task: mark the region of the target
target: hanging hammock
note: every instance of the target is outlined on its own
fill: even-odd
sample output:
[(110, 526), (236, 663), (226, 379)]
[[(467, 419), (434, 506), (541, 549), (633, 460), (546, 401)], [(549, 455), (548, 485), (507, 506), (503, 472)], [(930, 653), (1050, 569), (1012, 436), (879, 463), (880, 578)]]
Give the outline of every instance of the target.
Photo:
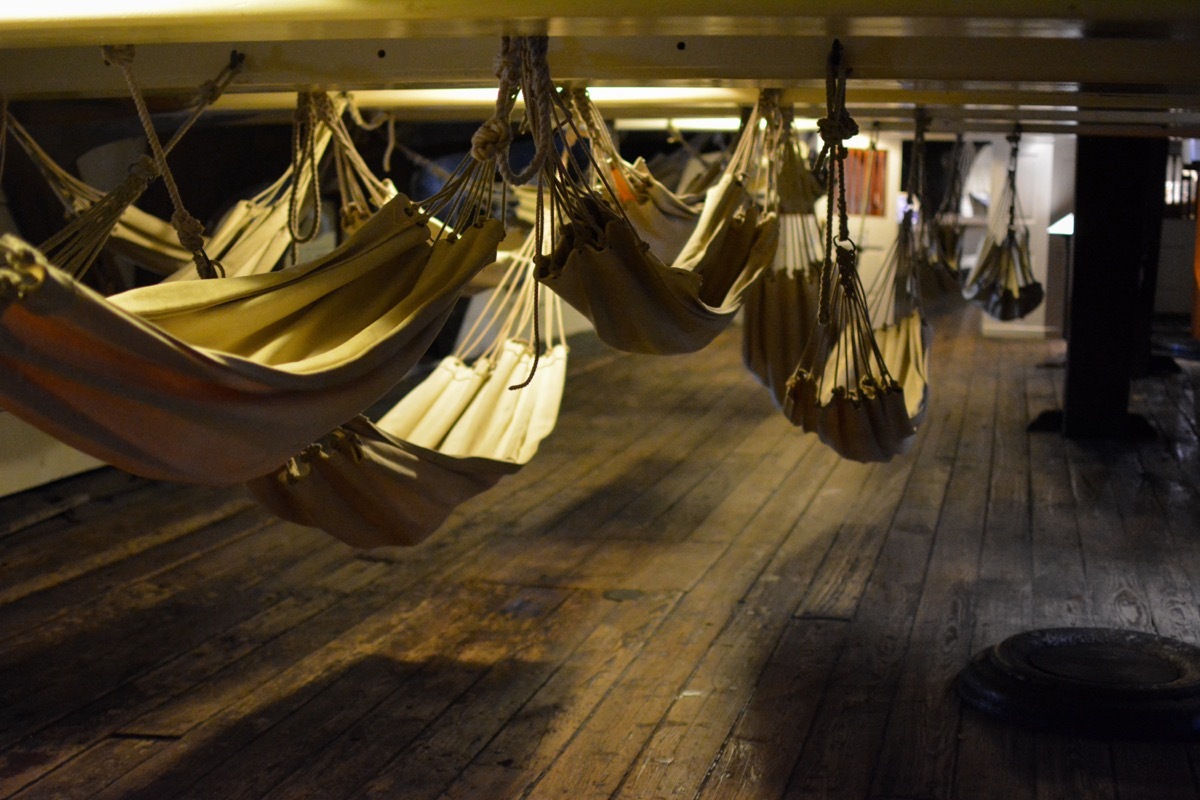
[[(761, 117), (756, 106), (734, 159), (718, 184), (709, 190), (694, 231), (670, 267), (663, 263), (636, 233), (603, 169), (595, 175), (603, 189), (594, 191), (587, 187), (582, 169), (575, 163), (573, 174), (559, 164), (546, 178), (553, 200), (549, 214), (563, 221), (561, 236), (551, 255), (539, 265), (538, 279), (591, 320), (600, 339), (615, 349), (633, 353), (674, 354), (698, 351), (729, 326), (741, 306), (743, 291), (772, 259), (778, 239), (778, 222), (774, 213), (765, 213), (754, 203), (745, 185), (745, 175), (762, 147)], [(574, 163), (567, 151), (567, 165)]]
[(784, 408), (787, 382), (804, 352), (806, 343), (817, 321), (818, 279), (822, 259), (820, 224), (815, 214), (816, 199), (825, 189), (807, 167), (789, 117), (786, 111), (782, 134), (776, 151), (767, 154), (769, 162), (777, 173), (775, 178), (780, 229), (779, 245), (770, 268), (763, 270), (746, 292), (743, 325), (743, 361), (748, 370), (769, 390), (777, 407)]
[[(546, 42), (505, 38), (499, 111), (478, 133), (479, 143), (439, 193), (419, 207), (400, 194), (328, 256), (286, 270), (234, 278), (154, 285), (105, 299), (70, 278), (29, 245), (7, 235), (0, 242), (0, 406), (79, 449), (132, 472), (154, 478), (217, 484), (245, 481), (267, 473), (377, 400), (409, 370), (439, 331), (467, 280), (493, 259), (504, 227), (489, 216), (494, 168), (507, 172), (507, 117), (520, 82), (522, 53)], [(449, 226), (432, 232), (426, 222), (436, 212)], [(547, 150), (540, 146), (533, 167), (540, 171)]]
[(697, 204), (674, 194), (651, 174), (644, 160), (640, 158), (631, 165), (621, 157), (606, 123), (584, 89), (578, 89), (571, 93), (572, 108), (577, 124), (589, 135), (593, 159), (606, 170), (617, 199), (637, 234), (665, 265), (677, 259), (696, 227), (701, 211)]
[(935, 214), (930, 227), (931, 247), (931, 263), (939, 277), (945, 282), (960, 286), (964, 277), (962, 265), (964, 227), (961, 215), (964, 188), (973, 157), (973, 148), (966, 145), (960, 133), (956, 138), (950, 157), (946, 192)]
[[(903, 213), (896, 237), (867, 293), (873, 335), (889, 373), (903, 390), (907, 414), (914, 428), (923, 419), (928, 398), (928, 352), (934, 332), (924, 315), (926, 282), (923, 278), (930, 268), (921, 222), (922, 208), (920, 201), (925, 153), (925, 134), (928, 118), (918, 110)], [(847, 331), (843, 335), (854, 335)]]
[(992, 219), (976, 266), (963, 287), (963, 296), (980, 306), (987, 314), (999, 320), (1006, 321), (1025, 317), (1040, 305), (1044, 297), (1043, 287), (1033, 275), (1030, 253), (1030, 236), (1028, 226), (1020, 221), (1019, 204), (1016, 188), (1016, 174), (1019, 152), (1020, 127), (1007, 138), (1011, 147), (1005, 187)]
[[(819, 122), (825, 143), (817, 166), (829, 160), (826, 172), (829, 201), (825, 229), (825, 254), (819, 283), (818, 322), (788, 383), (784, 409), (791, 422), (814, 434), (844, 457), (858, 461), (885, 461), (910, 449), (915, 430), (907, 411), (903, 387), (892, 377), (872, 330), (866, 298), (857, 269), (857, 250), (849, 235), (845, 180), (846, 140), (859, 130), (845, 108), (845, 68), (842, 63), (840, 42), (835, 41), (830, 55), (827, 88), (827, 117)], [(833, 234), (835, 204), (838, 218), (838, 237)]]
[[(339, 428), (276, 471), (246, 484), (254, 496), (276, 514), (295, 523), (318, 527), (356, 547), (418, 544), (434, 532), (454, 508), (522, 467), (554, 427), (562, 396), (567, 356), (559, 299), (551, 293), (540, 314), (552, 324), (545, 330), (533, 333), (535, 240), (532, 234), (511, 260), (508, 270), (475, 329), (465, 337), (458, 353), (442, 360), (429, 376), (373, 424), (362, 416)], [(529, 383), (514, 389), (532, 370), (535, 340), (547, 349)], [(463, 357), (488, 335), (493, 342), (472, 365)]]
[[(73, 218), (66, 226), (39, 246), (40, 250), (71, 275), (81, 277), (94, 262), (114, 234), (126, 253), (165, 274), (178, 270), (182, 264), (193, 261), (202, 274), (211, 274), (211, 265), (203, 254), (202, 228), (186, 215), (173, 219), (170, 225), (132, 207), (152, 181), (161, 176), (165, 157), (240, 71), (244, 57), (235, 51), (217, 78), (202, 86), (194, 108), (169, 142), (160, 146), (155, 135), (152, 147), (157, 149), (154, 158), (144, 157), (132, 167), (127, 178), (111, 192), (102, 193), (58, 167), (13, 118), (7, 117), (8, 126), (18, 141), (37, 164)], [(149, 115), (129, 71), (133, 48), (107, 48), (103, 49), (106, 61), (121, 68), (135, 97), (143, 127), (152, 130)], [(174, 194), (173, 184), (168, 189)]]

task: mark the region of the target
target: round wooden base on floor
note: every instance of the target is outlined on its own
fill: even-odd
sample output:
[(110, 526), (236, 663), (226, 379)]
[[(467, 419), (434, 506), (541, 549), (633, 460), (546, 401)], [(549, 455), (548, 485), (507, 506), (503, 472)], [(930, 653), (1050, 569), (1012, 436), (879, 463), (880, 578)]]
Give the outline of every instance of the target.
[(1200, 739), (1200, 648), (1172, 639), (1140, 632), (1101, 628), (1061, 628), (1030, 631), (1015, 635), (979, 653), (959, 674), (955, 685), (962, 699), (973, 707), (1012, 723), (1100, 738), (1173, 739)]

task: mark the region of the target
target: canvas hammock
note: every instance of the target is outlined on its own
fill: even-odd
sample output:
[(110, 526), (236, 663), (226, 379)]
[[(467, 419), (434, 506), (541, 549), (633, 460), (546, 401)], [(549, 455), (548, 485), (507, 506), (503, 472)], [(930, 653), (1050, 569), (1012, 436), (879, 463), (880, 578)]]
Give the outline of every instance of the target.
[(1016, 176), (1019, 151), (1020, 129), (1008, 137), (1011, 149), (1004, 191), (995, 208), (977, 264), (962, 288), (963, 296), (980, 306), (990, 316), (1003, 321), (1023, 318), (1039, 306), (1044, 298), (1044, 290), (1032, 273), (1029, 227), (1021, 221), (1016, 185)]
[(759, 145), (757, 106), (733, 160), (718, 184), (709, 190), (694, 231), (670, 266), (666, 265), (638, 235), (603, 169), (596, 174), (601, 189), (591, 190), (577, 163), (572, 174), (557, 161), (545, 179), (553, 199), (549, 214), (564, 221), (559, 239), (549, 258), (540, 263), (537, 279), (591, 320), (601, 341), (624, 352), (667, 355), (698, 351), (729, 326), (739, 310), (745, 290), (773, 256), (778, 238), (778, 221), (774, 214), (763, 212), (752, 200), (743, 178)]
[[(857, 270), (857, 250), (849, 235), (845, 182), (846, 140), (859, 130), (845, 108), (845, 68), (842, 63), (840, 42), (835, 41), (829, 60), (829, 78), (827, 82), (827, 115), (819, 124), (824, 144), (818, 165), (829, 159), (826, 187), (830, 198), (825, 228), (825, 254), (820, 274), (817, 324), (788, 383), (784, 410), (789, 419), (804, 430), (815, 434), (843, 457), (858, 461), (886, 461), (910, 448), (916, 431), (907, 411), (903, 387), (893, 378), (872, 329), (866, 297)], [(835, 205), (837, 212), (837, 237), (833, 230)]]
[[(130, 204), (122, 211), (110, 233), (109, 246), (155, 273), (166, 275), (191, 264), (191, 254), (181, 247), (175, 234), (169, 223)], [(104, 198), (105, 193), (73, 175), (58, 164), (38, 143), (21, 123), (6, 111), (6, 126), (13, 139), (31, 159), (46, 179), (49, 186), (61, 202), (67, 215), (78, 216)]]
[(777, 174), (774, 178), (781, 238), (772, 263), (751, 285), (746, 293), (743, 324), (743, 361), (748, 370), (770, 391), (773, 401), (781, 410), (784, 406), (787, 382), (799, 362), (817, 319), (818, 278), (822, 261), (820, 224), (815, 213), (816, 200), (825, 189), (808, 168), (787, 114), (778, 148), (767, 156)]
[[(928, 353), (933, 331), (925, 316), (925, 290), (928, 284), (923, 275), (930, 269), (921, 222), (922, 211), (920, 201), (925, 152), (925, 127), (928, 121), (922, 112), (918, 113), (905, 197), (905, 207), (896, 237), (867, 293), (873, 335), (889, 373), (903, 390), (907, 414), (914, 428), (924, 418), (928, 396)], [(847, 330), (843, 335), (853, 335)]]
[[(419, 544), (436, 530), (455, 507), (494, 485), (501, 477), (516, 472), (534, 455), (542, 439), (554, 429), (563, 390), (567, 359), (560, 300), (549, 293), (539, 315), (550, 323), (544, 330), (534, 331), (534, 258), (536, 247), (532, 234), (516, 253), (476, 327), (464, 339), (456, 354), (443, 359), (428, 377), (374, 423), (361, 416), (344, 425), (270, 474), (247, 483), (249, 490), (263, 505), (289, 521), (319, 528), (356, 547)], [(546, 349), (530, 382), (517, 388), (532, 371), (535, 341)], [(464, 358), (485, 337), (492, 342), (471, 365)]]
[(966, 178), (972, 161), (973, 149), (966, 145), (960, 133), (956, 138), (950, 157), (946, 192), (930, 224), (931, 251), (930, 257), (934, 271), (956, 285), (961, 285), (964, 271), (962, 265), (964, 227), (961, 215), (961, 209)]
[(579, 126), (590, 138), (591, 152), (598, 165), (605, 169), (616, 197), (634, 229), (655, 256), (666, 265), (676, 260), (696, 228), (701, 212), (697, 199), (677, 196), (651, 174), (645, 160), (640, 158), (632, 164), (621, 157), (606, 123), (584, 89), (578, 89), (571, 93), (572, 110)]
[[(161, 176), (166, 154), (170, 152), (241, 70), (243, 58), (237, 51), (215, 79), (201, 86), (195, 107), (170, 140), (161, 146), (154, 137), (155, 158), (144, 157), (132, 167), (127, 178), (111, 192), (103, 193), (71, 175), (56, 164), (15, 119), (6, 115), (7, 127), (38, 166), (72, 218), (65, 227), (40, 245), (39, 249), (70, 274), (78, 278), (87, 271), (107, 244), (114, 239), (118, 250), (160, 274), (172, 274), (190, 261), (205, 275), (211, 264), (199, 254), (203, 249), (203, 230), (195, 220), (178, 213), (182, 206), (176, 203), (177, 214), (170, 224), (137, 209), (134, 204), (153, 180)], [(134, 95), (144, 127), (152, 131), (148, 113), (130, 71), (133, 48), (103, 48), (106, 60), (121, 67)], [(168, 186), (174, 195), (173, 182)]]

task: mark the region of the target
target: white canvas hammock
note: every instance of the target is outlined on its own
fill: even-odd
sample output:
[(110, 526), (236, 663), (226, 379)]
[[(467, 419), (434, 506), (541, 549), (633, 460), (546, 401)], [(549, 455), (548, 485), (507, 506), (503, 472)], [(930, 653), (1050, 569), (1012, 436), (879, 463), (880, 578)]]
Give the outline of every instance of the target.
[(820, 225), (815, 214), (815, 203), (823, 188), (807, 168), (789, 119), (785, 116), (783, 135), (777, 150), (769, 155), (770, 164), (777, 173), (775, 180), (780, 226), (780, 241), (772, 263), (751, 285), (746, 294), (743, 324), (743, 361), (748, 370), (768, 389), (777, 407), (783, 409), (787, 382), (799, 362), (817, 320), (818, 278), (822, 259)]
[[(536, 245), (532, 235), (511, 260), (508, 270), (477, 327), (465, 337), (458, 353), (442, 360), (430, 375), (373, 424), (361, 416), (330, 434), (274, 472), (246, 484), (260, 502), (286, 520), (320, 528), (356, 547), (418, 544), (434, 532), (454, 508), (525, 465), (555, 425), (565, 381), (567, 350), (564, 342), (560, 300), (550, 293), (540, 316), (550, 324), (535, 333), (533, 259)], [(489, 335), (493, 342), (472, 365), (463, 356)], [(546, 348), (530, 381), (517, 388), (533, 369), (535, 340)]]
[(700, 350), (729, 325), (740, 308), (746, 288), (773, 257), (778, 239), (778, 221), (774, 214), (763, 212), (753, 201), (745, 185), (745, 174), (761, 144), (757, 136), (759, 115), (755, 111), (728, 171), (708, 193), (694, 231), (670, 267), (662, 262), (636, 232), (603, 171), (597, 174), (609, 202), (585, 185), (583, 179), (552, 174), (547, 178), (555, 204), (551, 212), (564, 221), (561, 236), (551, 255), (539, 266), (538, 279), (592, 321), (600, 339), (616, 349), (631, 353), (676, 354)]
[(1008, 137), (1011, 147), (1005, 188), (989, 224), (989, 229), (976, 266), (962, 288), (963, 297), (979, 305), (990, 316), (1003, 321), (1023, 318), (1039, 306), (1044, 298), (1044, 289), (1033, 275), (1029, 244), (1029, 228), (1020, 219), (1016, 182), (1020, 135), (1019, 129)]
[[(818, 164), (829, 158), (826, 184), (830, 199), (825, 230), (825, 254), (819, 284), (818, 321), (787, 387), (784, 412), (793, 423), (814, 434), (844, 457), (858, 461), (886, 461), (910, 448), (916, 431), (907, 410), (904, 389), (893, 377), (872, 329), (866, 297), (857, 270), (857, 249), (850, 239), (845, 197), (845, 141), (859, 130), (845, 108), (845, 68), (841, 61), (841, 44), (835, 41), (829, 60), (828, 113), (820, 125), (825, 144)], [(833, 231), (834, 205), (837, 209), (838, 229), (836, 240)]]

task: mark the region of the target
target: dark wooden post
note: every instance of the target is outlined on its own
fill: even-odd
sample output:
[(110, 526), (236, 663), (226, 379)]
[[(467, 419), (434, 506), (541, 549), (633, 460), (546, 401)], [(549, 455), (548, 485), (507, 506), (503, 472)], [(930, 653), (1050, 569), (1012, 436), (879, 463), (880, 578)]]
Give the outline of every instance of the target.
[(1153, 295), (1163, 217), (1167, 139), (1156, 138), (1079, 137), (1077, 154), (1075, 229), (1063, 422), (1063, 433), (1072, 438), (1125, 436), (1131, 433), (1128, 406), (1131, 377), (1145, 365), (1149, 357), (1152, 304), (1145, 300)]

